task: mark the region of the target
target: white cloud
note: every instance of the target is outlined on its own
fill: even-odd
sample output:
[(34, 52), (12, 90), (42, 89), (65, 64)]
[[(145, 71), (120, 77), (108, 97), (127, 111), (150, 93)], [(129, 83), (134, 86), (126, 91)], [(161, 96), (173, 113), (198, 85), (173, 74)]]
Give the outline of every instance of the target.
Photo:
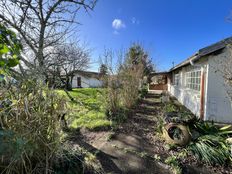
[(132, 24), (134, 24), (139, 25), (140, 23), (140, 21), (134, 17), (131, 19)]
[(125, 23), (120, 19), (114, 19), (112, 23), (112, 27), (116, 30), (118, 30), (126, 27)]

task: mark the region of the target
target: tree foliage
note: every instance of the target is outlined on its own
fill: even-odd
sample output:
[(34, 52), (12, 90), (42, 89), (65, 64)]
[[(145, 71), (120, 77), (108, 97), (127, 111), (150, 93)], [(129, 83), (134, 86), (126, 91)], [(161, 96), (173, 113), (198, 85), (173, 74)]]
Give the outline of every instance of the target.
[(22, 46), (19, 40), (14, 32), (8, 29), (4, 26), (0, 24), (0, 73), (3, 73), (3, 71), (9, 68), (15, 67), (19, 62), (20, 58), (20, 54), (22, 47)]
[(126, 55), (126, 66), (129, 67), (135, 67), (135, 65), (143, 65), (144, 68), (143, 75), (147, 75), (151, 72), (154, 70), (152, 69), (154, 69), (152, 64), (151, 59), (148, 54), (141, 45), (137, 44), (133, 44), (129, 49)]
[(108, 69), (106, 64), (101, 64), (100, 66), (100, 70), (99, 71), (101, 75), (107, 75), (108, 73)]

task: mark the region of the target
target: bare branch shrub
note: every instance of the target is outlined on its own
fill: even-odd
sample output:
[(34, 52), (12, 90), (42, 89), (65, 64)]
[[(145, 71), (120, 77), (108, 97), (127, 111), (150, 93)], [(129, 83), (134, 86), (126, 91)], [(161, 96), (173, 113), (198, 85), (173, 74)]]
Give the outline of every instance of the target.
[(121, 120), (121, 116), (125, 117), (126, 112), (130, 110), (131, 108), (135, 106), (139, 98), (139, 91), (142, 86), (142, 79), (144, 75), (145, 69), (144, 62), (141, 61), (144, 55), (139, 53), (140, 57), (136, 57), (136, 63), (131, 63), (133, 58), (130, 57), (131, 49), (129, 49), (126, 54), (122, 51), (118, 52), (116, 58), (112, 50), (106, 50), (103, 56), (104, 63), (107, 67), (108, 73), (105, 77), (105, 82), (107, 90), (107, 109), (112, 119), (117, 120)]
[(143, 75), (144, 67), (142, 64), (138, 64), (138, 65), (133, 66), (133, 68), (129, 68), (121, 69), (119, 73), (120, 79), (122, 85), (121, 94), (121, 98), (124, 106), (129, 109), (133, 107), (136, 104), (139, 97), (139, 90), (141, 86), (141, 83)]
[(106, 102), (107, 108), (106, 108), (109, 113), (108, 114), (112, 116), (113, 115), (115, 115), (118, 111), (120, 107), (120, 91), (121, 89), (119, 77), (117, 73), (116, 67), (113, 67), (113, 64), (114, 54), (112, 50), (105, 50), (104, 55), (100, 58), (103, 60), (100, 60), (105, 62), (101, 64), (103, 64), (107, 67), (107, 71), (108, 71), (107, 75), (103, 76), (102, 77), (103, 82), (107, 91), (106, 94)]

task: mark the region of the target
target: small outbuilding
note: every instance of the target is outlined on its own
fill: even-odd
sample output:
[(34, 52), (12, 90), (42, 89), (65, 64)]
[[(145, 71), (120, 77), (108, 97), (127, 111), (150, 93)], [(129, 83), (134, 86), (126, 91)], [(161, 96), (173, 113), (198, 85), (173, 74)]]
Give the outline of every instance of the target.
[(74, 74), (71, 84), (72, 88), (93, 88), (102, 87), (103, 83), (103, 81), (101, 79), (101, 74), (97, 72), (86, 71), (82, 71), (78, 70), (74, 72)]
[(167, 90), (168, 88), (167, 81), (169, 73), (167, 72), (152, 72), (154, 73), (150, 73), (148, 80), (149, 78), (149, 90)]

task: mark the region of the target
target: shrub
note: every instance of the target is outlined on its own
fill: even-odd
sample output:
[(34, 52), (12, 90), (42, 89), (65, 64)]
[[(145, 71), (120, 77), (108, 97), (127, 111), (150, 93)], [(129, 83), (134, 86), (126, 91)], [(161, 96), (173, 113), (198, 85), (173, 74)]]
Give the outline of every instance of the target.
[[(107, 75), (105, 75), (103, 79), (107, 89), (107, 112), (113, 120), (121, 120), (121, 116), (125, 114), (125, 111), (129, 110), (136, 105), (140, 96), (140, 89), (142, 85), (143, 76), (145, 75), (147, 71), (144, 71), (150, 66), (150, 62), (148, 60), (148, 56), (141, 46), (134, 45), (128, 49), (126, 53), (119, 52), (116, 62), (120, 63), (116, 66), (111, 66), (114, 65), (112, 61), (114, 57), (113, 51), (109, 50), (104, 53), (103, 59), (105, 60), (104, 67), (107, 71)], [(143, 95), (148, 91), (144, 88), (141, 93)], [(114, 117), (120, 117), (119, 119)]]
[(128, 68), (128, 67), (121, 69), (120, 73), (119, 71), (120, 81), (122, 85), (121, 92), (121, 98), (124, 106), (128, 109), (132, 108), (137, 102), (139, 98), (139, 94), (140, 84), (142, 76), (141, 75), (143, 71), (143, 66), (139, 65), (134, 65), (134, 67), (132, 68)]
[(118, 76), (114, 75), (116, 76), (110, 76), (108, 79), (108, 84), (106, 94), (106, 101), (107, 99), (106, 104), (107, 112), (111, 113), (111, 115), (113, 115), (117, 112), (120, 107), (121, 103), (120, 102), (120, 93), (121, 87)]
[(107, 85), (106, 100), (106, 112), (110, 119), (117, 122), (121, 122), (126, 119), (126, 115), (127, 115), (129, 110), (136, 104), (139, 98), (139, 94), (140, 76), (139, 71), (135, 69), (124, 69), (122, 72), (122, 70), (116, 75), (114, 75), (108, 76), (107, 81)]

